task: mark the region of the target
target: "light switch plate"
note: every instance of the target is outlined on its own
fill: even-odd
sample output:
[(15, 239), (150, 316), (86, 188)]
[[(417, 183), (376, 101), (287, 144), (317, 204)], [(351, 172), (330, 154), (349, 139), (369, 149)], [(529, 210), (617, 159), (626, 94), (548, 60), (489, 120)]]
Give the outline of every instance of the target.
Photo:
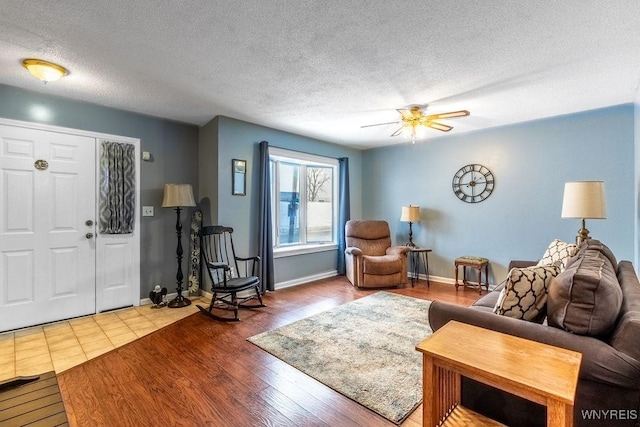
[(142, 209), (142, 216), (145, 217), (153, 217), (154, 215), (154, 206), (143, 206)]

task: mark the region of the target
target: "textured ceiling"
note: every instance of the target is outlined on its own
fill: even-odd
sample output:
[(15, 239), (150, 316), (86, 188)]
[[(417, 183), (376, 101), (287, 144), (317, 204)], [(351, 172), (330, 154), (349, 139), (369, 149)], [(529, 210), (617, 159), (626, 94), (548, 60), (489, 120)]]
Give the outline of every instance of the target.
[[(398, 120), (396, 108), (428, 104), (429, 114), (467, 108), (472, 116), (444, 121), (455, 127), (451, 134), (636, 101), (640, 79), (640, 2), (636, 0), (595, 1), (583, 0), (475, 0), (459, 1), (251, 0), (120, 0), (98, 1), (74, 0), (0, 0), (0, 83), (170, 119), (201, 125), (219, 114), (291, 132), (360, 148), (407, 142), (406, 137), (388, 137), (397, 127), (392, 125), (361, 129), (361, 125)], [(70, 74), (58, 82), (42, 85), (20, 66), (26, 57), (46, 59), (68, 67)], [(428, 129), (424, 139), (443, 136), (441, 132)]]

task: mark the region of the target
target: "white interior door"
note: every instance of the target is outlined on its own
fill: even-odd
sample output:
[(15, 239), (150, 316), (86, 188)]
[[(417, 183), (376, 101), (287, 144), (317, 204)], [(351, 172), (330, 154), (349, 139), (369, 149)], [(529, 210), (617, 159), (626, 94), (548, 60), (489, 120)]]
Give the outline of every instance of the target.
[[(108, 234), (98, 233), (96, 243), (97, 254), (96, 301), (96, 308), (98, 312), (134, 305), (139, 305), (140, 297), (140, 287), (139, 283), (140, 271), (140, 253), (139, 244), (140, 224), (139, 220), (140, 214), (139, 191), (136, 200), (136, 209), (134, 229), (132, 233), (124, 234)], [(139, 144), (134, 143), (136, 163), (135, 167), (136, 175), (135, 181), (138, 188), (140, 180), (140, 160)], [(117, 139), (110, 138), (111, 141), (122, 142)], [(102, 141), (98, 140), (98, 151)], [(95, 177), (100, 183), (100, 175)]]
[(139, 305), (139, 288), (138, 284), (139, 270), (139, 261), (133, 261), (139, 259), (139, 251), (136, 244), (136, 237), (132, 234), (115, 235), (105, 234), (98, 234), (97, 239), (98, 252), (97, 279), (96, 287), (97, 291), (96, 308), (97, 312), (115, 309), (133, 305)]
[[(140, 203), (140, 141), (137, 139), (10, 120), (0, 119), (0, 332), (27, 326), (69, 318), (140, 303)], [(132, 144), (135, 148), (136, 213), (133, 233), (120, 235), (98, 234), (96, 197), (98, 176), (97, 151), (102, 138)], [(35, 167), (37, 160), (46, 160), (47, 166), (39, 169)]]
[(95, 208), (96, 204), (95, 161), (96, 138), (64, 133), (0, 125), (0, 331), (94, 313), (96, 308)]

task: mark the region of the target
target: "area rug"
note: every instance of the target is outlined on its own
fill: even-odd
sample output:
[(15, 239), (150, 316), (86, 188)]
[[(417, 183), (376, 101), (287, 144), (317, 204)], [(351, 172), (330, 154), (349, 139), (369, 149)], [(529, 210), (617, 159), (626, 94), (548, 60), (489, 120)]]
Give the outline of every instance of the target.
[(422, 398), (422, 356), (414, 347), (432, 332), (427, 319), (430, 301), (384, 292), (378, 292), (371, 295), (279, 328), (250, 337), (249, 341), (324, 384), (399, 425), (420, 405)]

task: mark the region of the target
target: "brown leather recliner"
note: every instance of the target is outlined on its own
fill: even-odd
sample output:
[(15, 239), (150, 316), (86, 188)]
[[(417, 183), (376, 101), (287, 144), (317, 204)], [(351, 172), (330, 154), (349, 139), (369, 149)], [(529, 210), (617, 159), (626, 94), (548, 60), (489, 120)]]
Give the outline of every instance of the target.
[(346, 243), (345, 256), (347, 277), (354, 286), (375, 288), (399, 286), (407, 283), (407, 253), (410, 249), (405, 246), (392, 246), (389, 226), (386, 221), (378, 220), (351, 220), (346, 223), (345, 231)]

